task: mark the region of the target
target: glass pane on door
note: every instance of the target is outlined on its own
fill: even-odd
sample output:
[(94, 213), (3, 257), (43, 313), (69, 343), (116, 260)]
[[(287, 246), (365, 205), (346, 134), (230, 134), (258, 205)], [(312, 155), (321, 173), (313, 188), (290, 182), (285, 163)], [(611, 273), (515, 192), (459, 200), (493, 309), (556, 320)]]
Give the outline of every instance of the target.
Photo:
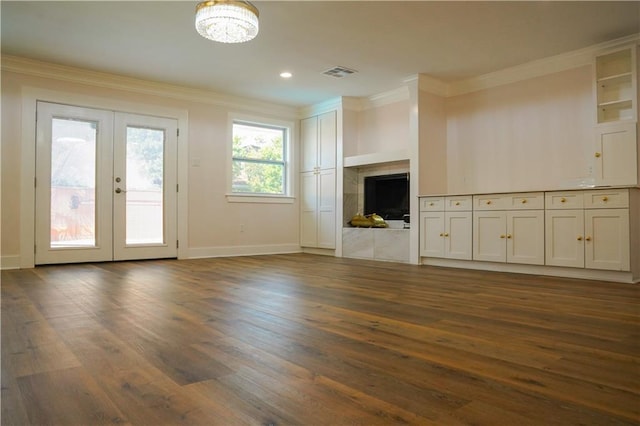
[(164, 153), (165, 131), (161, 129), (154, 129), (128, 126), (126, 134), (126, 245), (159, 244), (164, 243), (164, 205)]
[(58, 118), (52, 118), (51, 161), (50, 248), (95, 247), (96, 243), (95, 229), (96, 219), (95, 203), (96, 199), (96, 156), (97, 122)]

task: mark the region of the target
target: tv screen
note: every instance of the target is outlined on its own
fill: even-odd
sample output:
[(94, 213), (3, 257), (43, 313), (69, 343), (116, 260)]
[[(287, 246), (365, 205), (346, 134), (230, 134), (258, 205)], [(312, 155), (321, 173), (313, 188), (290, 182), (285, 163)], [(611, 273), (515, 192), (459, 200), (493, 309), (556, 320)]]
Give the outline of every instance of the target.
[(409, 173), (364, 177), (364, 205), (365, 215), (376, 213), (386, 220), (402, 220), (404, 215), (409, 213)]

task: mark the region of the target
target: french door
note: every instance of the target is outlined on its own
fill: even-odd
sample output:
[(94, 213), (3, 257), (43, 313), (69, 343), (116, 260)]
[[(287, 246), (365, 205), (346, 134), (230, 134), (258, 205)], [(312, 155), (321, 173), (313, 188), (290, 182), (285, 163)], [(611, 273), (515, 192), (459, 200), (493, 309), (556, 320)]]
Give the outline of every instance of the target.
[(49, 103), (37, 102), (36, 172), (36, 207), (35, 264), (42, 264), (177, 257), (177, 120)]

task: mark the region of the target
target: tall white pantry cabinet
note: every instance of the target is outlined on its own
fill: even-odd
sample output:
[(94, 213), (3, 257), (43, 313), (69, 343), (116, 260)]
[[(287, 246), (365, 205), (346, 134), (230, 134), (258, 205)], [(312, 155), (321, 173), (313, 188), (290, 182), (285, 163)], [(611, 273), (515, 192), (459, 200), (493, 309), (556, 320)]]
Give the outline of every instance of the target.
[(328, 249), (336, 249), (336, 150), (337, 130), (336, 111), (331, 111), (320, 115), (303, 119), (301, 123), (301, 157), (300, 186), (301, 214), (300, 245), (304, 247)]

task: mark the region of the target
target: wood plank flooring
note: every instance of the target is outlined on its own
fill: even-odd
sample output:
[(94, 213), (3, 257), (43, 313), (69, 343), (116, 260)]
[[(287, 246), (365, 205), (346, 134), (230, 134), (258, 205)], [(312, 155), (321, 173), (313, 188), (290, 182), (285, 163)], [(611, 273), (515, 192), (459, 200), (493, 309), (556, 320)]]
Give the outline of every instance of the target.
[(2, 425), (81, 425), (114, 424), (149, 425), (399, 425), (639, 425), (640, 421), (640, 289), (637, 285), (439, 268), (295, 254), (233, 258), (123, 262), (38, 267), (32, 270), (2, 271)]

